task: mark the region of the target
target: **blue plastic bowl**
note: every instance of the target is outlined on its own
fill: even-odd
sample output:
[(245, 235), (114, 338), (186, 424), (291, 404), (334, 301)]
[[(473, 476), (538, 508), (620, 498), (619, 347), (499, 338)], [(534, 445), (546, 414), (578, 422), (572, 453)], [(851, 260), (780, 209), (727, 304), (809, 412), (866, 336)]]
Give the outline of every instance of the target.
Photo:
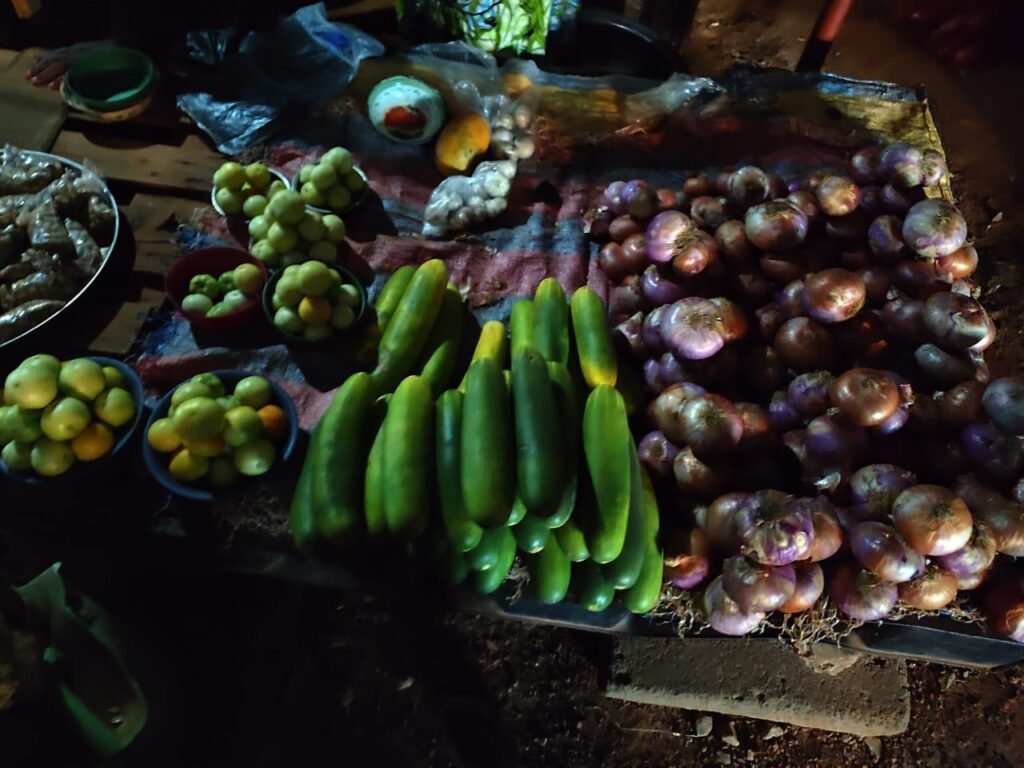
[[(147, 469), (162, 486), (176, 495), (195, 501), (210, 502), (219, 494), (223, 495), (232, 493), (234, 489), (213, 490), (206, 486), (183, 483), (172, 476), (168, 471), (169, 456), (158, 452), (150, 446), (148, 440), (143, 439), (143, 456)], [(280, 386), (268, 378), (272, 393), (272, 402), (284, 410), (288, 423), (288, 432), (278, 453), (272, 472), (289, 459), (294, 451), (298, 438), (298, 416), (292, 400)], [(239, 370), (216, 370), (210, 372), (219, 378), (225, 385), (226, 390), (232, 390), (237, 383), (244, 378), (262, 374)], [(154, 422), (167, 416), (175, 387), (161, 398), (154, 407), (146, 426), (146, 434)]]
[(32, 472), (23, 472), (11, 469), (0, 458), (0, 471), (13, 480), (29, 485), (44, 485), (51, 486), (58, 483), (77, 480), (107, 463), (115, 456), (122, 452), (129, 443), (138, 426), (142, 416), (144, 404), (144, 393), (141, 380), (132, 368), (118, 360), (102, 356), (84, 356), (103, 366), (115, 367), (122, 375), (135, 403), (135, 413), (129, 423), (114, 430), (116, 439), (112, 449), (104, 456), (91, 462), (77, 462), (64, 474), (54, 477), (44, 477)]

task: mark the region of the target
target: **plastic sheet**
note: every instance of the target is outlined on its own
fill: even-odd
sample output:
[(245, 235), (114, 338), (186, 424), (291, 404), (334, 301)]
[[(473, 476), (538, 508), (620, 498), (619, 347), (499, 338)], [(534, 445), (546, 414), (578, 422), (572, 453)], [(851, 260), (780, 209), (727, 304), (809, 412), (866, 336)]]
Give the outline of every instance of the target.
[(249, 147), (266, 141), (284, 126), (286, 110), (292, 107), (317, 108), (337, 95), (353, 78), (362, 59), (383, 54), (384, 48), (378, 41), (350, 26), (327, 21), (323, 3), (298, 9), (271, 32), (247, 34), (241, 41), (237, 54), (227, 54), (231, 30), (206, 31), (190, 34), (186, 42), (192, 60), (211, 66), (220, 65), (218, 92), (195, 92), (179, 95), (177, 103), (215, 142), (222, 153), (236, 154)]

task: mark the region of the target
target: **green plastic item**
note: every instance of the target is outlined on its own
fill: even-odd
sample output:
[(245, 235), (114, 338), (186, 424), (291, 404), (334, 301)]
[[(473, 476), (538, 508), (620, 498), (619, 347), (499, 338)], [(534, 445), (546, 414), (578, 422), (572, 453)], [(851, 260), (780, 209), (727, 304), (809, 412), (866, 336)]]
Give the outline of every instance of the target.
[(100, 112), (116, 111), (133, 105), (143, 100), (152, 89), (155, 76), (155, 68), (151, 59), (139, 50), (111, 46), (97, 49), (86, 54), (74, 62), (67, 73), (65, 86), (71, 96), (84, 107)]

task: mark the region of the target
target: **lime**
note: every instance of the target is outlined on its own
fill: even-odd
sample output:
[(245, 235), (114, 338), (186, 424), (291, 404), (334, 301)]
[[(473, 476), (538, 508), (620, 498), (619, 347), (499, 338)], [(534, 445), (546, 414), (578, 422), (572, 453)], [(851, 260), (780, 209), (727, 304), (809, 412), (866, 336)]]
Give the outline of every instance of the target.
[(235, 467), (242, 474), (248, 476), (257, 476), (265, 474), (273, 465), (275, 458), (275, 451), (272, 443), (264, 439), (258, 439), (242, 446), (235, 451), (234, 456)]
[(44, 438), (37, 441), (31, 451), (31, 466), (40, 476), (49, 477), (61, 475), (71, 468), (75, 461), (75, 457), (69, 444), (65, 442), (56, 442)]
[(242, 405), (247, 405), (257, 410), (271, 401), (271, 391), (269, 383), (266, 379), (260, 376), (250, 376), (239, 381), (234, 390), (234, 397), (238, 399)]
[(10, 469), (17, 471), (25, 471), (31, 468), (31, 456), (33, 444), (29, 442), (12, 441), (6, 444), (0, 453), (0, 456)]
[(198, 381), (194, 378), (176, 388), (172, 394), (170, 402), (172, 407), (177, 406), (190, 399), (197, 397), (216, 397), (223, 393), (223, 386), (220, 387), (219, 394), (206, 383), (202, 381)]
[(92, 360), (85, 358), (79, 358), (67, 362), (60, 371), (59, 381), (62, 391), (79, 399), (90, 401), (97, 397), (108, 385), (101, 366)]
[(102, 393), (96, 400), (94, 404), (94, 411), (97, 417), (107, 424), (115, 428), (127, 424), (133, 417), (135, 413), (135, 404), (130, 392), (117, 386)]
[(171, 418), (162, 418), (153, 422), (147, 433), (147, 439), (151, 447), (155, 450), (162, 453), (170, 453), (176, 450), (181, 446), (182, 442), (174, 428)]
[(187, 380), (191, 383), (197, 383), (206, 387), (207, 392), (204, 396), (216, 398), (225, 395), (225, 387), (221, 379), (214, 374), (209, 372), (205, 372), (196, 375)]
[(343, 220), (338, 216), (334, 214), (323, 215), (322, 221), (325, 226), (326, 232), (326, 241), (336, 244), (339, 244), (345, 240), (346, 234), (346, 227)]
[(226, 426), (224, 432), (224, 440), (230, 447), (237, 448), (262, 436), (263, 432), (263, 422), (256, 410), (249, 406), (241, 406), (231, 410), (225, 414)]
[(205, 475), (209, 467), (209, 459), (193, 455), (186, 449), (181, 449), (171, 460), (168, 467), (171, 476), (179, 480), (190, 481), (199, 479)]
[(94, 421), (86, 427), (80, 434), (71, 441), (71, 448), (76, 458), (81, 461), (92, 461), (100, 458), (108, 453), (112, 449), (114, 442), (113, 432), (105, 425)]
[(208, 312), (213, 305), (212, 299), (202, 294), (194, 293), (186, 296), (181, 302), (181, 308), (186, 312), (204, 315)]
[(79, 399), (71, 397), (64, 397), (54, 402), (43, 411), (40, 424), (43, 434), (52, 441), (69, 441), (76, 437), (84, 430), (91, 420), (91, 416), (88, 406)]
[(329, 207), (336, 211), (344, 211), (351, 203), (351, 191), (344, 186), (335, 186), (327, 195), (327, 202)]
[(249, 223), (248, 228), (248, 232), (253, 241), (259, 241), (264, 240), (267, 236), (272, 222), (263, 215), (256, 215)]
[(333, 166), (336, 172), (339, 176), (344, 176), (351, 172), (353, 165), (353, 159), (351, 153), (348, 149), (340, 147), (333, 147), (327, 151), (321, 159), (320, 163), (328, 163)]
[(266, 208), (268, 202), (266, 197), (261, 194), (253, 194), (244, 201), (242, 207), (242, 211), (245, 216), (251, 219), (258, 216), (262, 215)]
[(178, 406), (172, 418), (175, 431), (185, 441), (201, 441), (210, 439), (221, 432), (224, 426), (224, 410), (210, 397), (197, 397), (186, 401)]
[(4, 393), (4, 398), (6, 402), (30, 409), (40, 409), (46, 407), (57, 395), (58, 377), (45, 365), (36, 365), (29, 367), (19, 367), (9, 374), (5, 382)]
[(219, 489), (229, 488), (237, 482), (239, 474), (235, 467), (232, 457), (226, 456), (218, 456), (210, 461), (209, 469), (207, 475), (207, 479), (212, 486)]

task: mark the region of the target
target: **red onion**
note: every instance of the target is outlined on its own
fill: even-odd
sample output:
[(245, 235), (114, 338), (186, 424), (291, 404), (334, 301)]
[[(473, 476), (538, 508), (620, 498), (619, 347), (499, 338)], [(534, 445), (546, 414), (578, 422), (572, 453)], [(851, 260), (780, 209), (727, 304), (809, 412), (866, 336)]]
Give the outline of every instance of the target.
[(615, 218), (609, 223), (608, 232), (610, 239), (618, 243), (621, 243), (631, 236), (644, 233), (644, 226), (627, 214)]
[(812, 562), (819, 562), (827, 559), (834, 555), (841, 547), (843, 540), (843, 534), (835, 508), (825, 497), (820, 496), (814, 499), (805, 500), (809, 508), (812, 523), (813, 539), (807, 558)]
[(974, 524), (970, 538), (965, 546), (949, 554), (936, 557), (936, 562), (944, 569), (959, 577), (968, 577), (988, 571), (994, 560), (997, 552), (997, 542), (993, 533), (985, 523), (976, 520)]
[(626, 208), (623, 193), (625, 186), (625, 181), (618, 180), (610, 183), (606, 188), (603, 194), (603, 203), (612, 212), (614, 216), (619, 216), (626, 213)]
[(757, 562), (767, 565), (785, 565), (807, 557), (813, 543), (813, 523), (807, 505), (795, 502), (788, 494), (772, 490), (764, 490), (753, 493), (746, 503), (738, 511), (737, 526), (742, 544), (742, 552)]
[(718, 309), (723, 339), (727, 343), (739, 341), (746, 337), (749, 329), (747, 318), (741, 307), (727, 298), (717, 297), (709, 299)]
[(735, 295), (738, 299), (755, 306), (770, 300), (774, 291), (774, 287), (762, 273), (756, 272), (754, 273), (740, 273), (733, 275), (732, 280)]
[(897, 217), (889, 214), (876, 217), (869, 226), (867, 234), (868, 244), (872, 252), (877, 255), (889, 259), (898, 256), (905, 246), (902, 237), (902, 221)]
[(775, 337), (773, 346), (779, 357), (787, 366), (799, 372), (831, 367), (834, 360), (833, 339), (822, 326), (807, 318), (797, 317), (786, 321), (781, 327)]
[(1001, 485), (1008, 485), (1018, 478), (1024, 468), (1024, 454), (1022, 450), (1020, 438), (1003, 434), (994, 425), (985, 423), (968, 424), (961, 432), (960, 443), (965, 455), (984, 476)]
[(922, 171), (921, 167), (922, 155), (920, 150), (908, 144), (901, 143), (888, 146), (881, 153), (878, 171), (881, 176), (902, 187), (914, 187), (920, 185), (922, 181)]
[(683, 184), (683, 192), (686, 197), (692, 200), (698, 197), (713, 195), (715, 190), (713, 181), (703, 172), (693, 177), (686, 179)]
[(776, 436), (769, 413), (762, 407), (753, 403), (738, 402), (733, 405), (740, 416), (742, 425), (742, 436), (736, 447), (737, 452), (748, 455), (758, 454), (770, 450), (776, 442)]
[(830, 372), (823, 370), (799, 374), (789, 385), (787, 389), (788, 398), (803, 419), (812, 419), (825, 413), (829, 406), (829, 389), (834, 377)]
[(793, 595), (778, 609), (784, 613), (799, 613), (810, 609), (815, 605), (823, 592), (824, 584), (824, 574), (821, 568), (817, 563), (803, 561), (794, 563), (795, 582)]
[(688, 382), (670, 384), (652, 401), (648, 408), (648, 417), (653, 427), (661, 431), (673, 442), (679, 444), (684, 442), (685, 435), (681, 421), (682, 410), (685, 404), (692, 398), (705, 392), (703, 388)]
[(745, 232), (750, 242), (760, 249), (768, 251), (779, 251), (794, 248), (804, 241), (807, 235), (809, 221), (804, 212), (786, 200), (776, 200), (754, 206), (747, 211), (744, 220)]
[(851, 477), (850, 483), (851, 499), (849, 514), (851, 520), (864, 521), (884, 521), (889, 519), (894, 501), (905, 490), (914, 484), (915, 478), (911, 472), (891, 464), (871, 464), (858, 469)]
[(936, 611), (949, 605), (956, 597), (958, 586), (956, 576), (940, 568), (936, 565), (932, 564), (926, 567), (924, 573), (914, 579), (900, 584), (898, 588), (899, 599), (904, 603), (920, 610), (929, 611)]
[(666, 304), (670, 304), (684, 297), (685, 293), (683, 286), (662, 274), (658, 266), (652, 264), (645, 269), (641, 277), (640, 288), (643, 297), (652, 304), (659, 308)]
[(698, 528), (687, 530), (674, 531), (667, 539), (665, 548), (664, 575), (668, 582), (681, 589), (687, 590), (692, 589), (705, 581), (710, 573), (711, 544), (703, 530)]
[(739, 358), (734, 349), (726, 347), (712, 357), (705, 360), (687, 364), (687, 373), (690, 379), (705, 386), (727, 382), (735, 378), (740, 364)]
[(712, 467), (700, 460), (689, 446), (684, 446), (679, 450), (673, 462), (673, 472), (678, 488), (685, 493), (704, 500), (713, 499), (725, 492), (731, 486), (729, 473), (721, 467)]
[(896, 528), (911, 547), (920, 554), (934, 556), (950, 554), (966, 545), (971, 535), (973, 521), (967, 505), (950, 490), (939, 485), (916, 485), (902, 491), (893, 503), (892, 516)]
[(902, 216), (916, 203), (924, 199), (924, 195), (920, 188), (905, 189), (890, 183), (883, 186), (881, 190), (881, 198), (883, 209), (888, 212), (894, 213)]
[(748, 634), (759, 626), (765, 617), (764, 613), (746, 613), (726, 594), (723, 584), (723, 577), (719, 576), (714, 579), (705, 590), (703, 605), (708, 622), (713, 629), (722, 634), (732, 636), (740, 636)]
[(865, 238), (869, 222), (867, 217), (859, 209), (857, 209), (845, 216), (829, 217), (826, 222), (826, 233), (833, 239), (846, 244), (855, 243), (859, 245)]
[(911, 299), (898, 298), (886, 303), (882, 309), (882, 319), (889, 332), (898, 339), (913, 343), (919, 343), (924, 339), (925, 335), (922, 316), (923, 310), (923, 302)]
[[(939, 410), (942, 421), (949, 426), (958, 428), (980, 420), (983, 416), (982, 409), (984, 386), (980, 381), (965, 381), (956, 385), (944, 393), (939, 403)], [(1024, 387), (1020, 393), (1024, 396)]]
[(893, 282), (897, 288), (909, 295), (923, 300), (936, 293), (949, 291), (948, 285), (938, 279), (933, 263), (926, 260), (905, 260), (897, 263), (892, 269)]
[(805, 439), (806, 448), (813, 454), (830, 462), (842, 464), (859, 459), (866, 450), (867, 442), (866, 432), (861, 427), (844, 422), (829, 415), (824, 415), (811, 420), (807, 425)]
[(793, 205), (803, 212), (810, 224), (820, 220), (822, 215), (817, 203), (817, 198), (813, 193), (801, 190), (792, 192), (785, 197), (785, 200)]
[(787, 319), (789, 319), (803, 314), (803, 307), (805, 291), (803, 281), (799, 279), (794, 279), (785, 285), (781, 290), (776, 293), (775, 304)]
[(945, 177), (947, 173), (947, 167), (944, 157), (938, 151), (931, 149), (927, 149), (922, 154), (920, 165), (922, 173), (922, 179), (921, 183), (926, 186), (934, 186), (939, 184)]
[(694, 230), (684, 234), (674, 242), (674, 252), (671, 262), (673, 270), (676, 274), (684, 277), (698, 275), (708, 268), (717, 258), (717, 244), (712, 236), (701, 230)]
[(727, 167), (720, 170), (715, 176), (713, 181), (715, 194), (723, 195), (727, 194), (729, 190), (729, 181), (734, 168), (732, 167)]
[(799, 189), (807, 191), (814, 194), (821, 182), (828, 174), (825, 170), (819, 169), (810, 172), (803, 177)]
[(650, 393), (657, 395), (665, 388), (666, 384), (661, 381), (659, 363), (657, 359), (648, 359), (643, 362), (643, 375), (645, 384)]
[(661, 337), (660, 328), (665, 308), (662, 306), (656, 306), (653, 310), (645, 316), (641, 332), (643, 340), (649, 354), (654, 355), (661, 354), (664, 350), (664, 343)]
[[(760, 346), (747, 348), (743, 355), (741, 366), (746, 383), (751, 389), (761, 392), (770, 392), (782, 385), (786, 378), (785, 366), (780, 357), (772, 347)], [(780, 335), (785, 326), (779, 331)]]
[(727, 594), (745, 612), (770, 612), (782, 606), (794, 594), (796, 579), (795, 571), (791, 565), (771, 566), (754, 563), (742, 556), (736, 556), (725, 559), (722, 568), (723, 586)]
[(888, 435), (893, 434), (903, 428), (909, 420), (910, 412), (909, 406), (905, 404), (901, 404), (892, 414), (879, 424), (869, 428), (872, 435)]
[(613, 327), (613, 338), (619, 348), (627, 351), (637, 359), (641, 359), (647, 355), (648, 351), (642, 337), (642, 326), (644, 317), (642, 312), (636, 312), (635, 314), (623, 320)]
[(582, 228), (584, 233), (592, 240), (600, 241), (608, 237), (610, 223), (614, 217), (609, 208), (603, 206), (598, 208), (588, 210), (584, 215)]
[(968, 505), (974, 518), (986, 524), (991, 531), (996, 541), (997, 551), (1015, 557), (1024, 556), (1024, 506), (1015, 503), (984, 486), (973, 475), (958, 477), (954, 489), (955, 493)]
[(1019, 571), (1007, 569), (997, 574), (985, 592), (983, 604), (987, 621), (990, 629), (997, 634), (1018, 642), (1024, 642), (1024, 588)]
[(876, 146), (868, 145), (858, 150), (851, 158), (851, 167), (854, 180), (861, 184), (871, 184), (879, 178), (879, 171), (881, 150)]
[(968, 355), (962, 352), (954, 353), (944, 350), (933, 344), (924, 344), (915, 349), (914, 356), (920, 369), (927, 377), (940, 386), (952, 386), (966, 380), (975, 378), (976, 370), (974, 363)]
[(778, 285), (784, 285), (800, 279), (806, 271), (803, 253), (794, 251), (787, 253), (766, 253), (761, 256), (758, 263), (763, 274), (770, 280)]
[(645, 307), (640, 289), (640, 281), (637, 276), (631, 275), (623, 280), (622, 284), (611, 288), (609, 292), (608, 311), (612, 319), (626, 315), (631, 315)]
[(856, 273), (865, 286), (866, 302), (872, 305), (879, 306), (886, 303), (893, 281), (892, 271), (885, 267), (876, 266), (860, 269)]
[(965, 245), (952, 253), (937, 258), (933, 263), (938, 278), (948, 284), (971, 276), (978, 267), (978, 253), (972, 245)]
[(759, 168), (752, 166), (744, 166), (733, 172), (729, 177), (728, 187), (730, 196), (735, 203), (744, 209), (758, 203), (763, 203), (769, 199), (770, 192), (769, 188), (770, 184), (767, 174)]
[(876, 217), (885, 210), (885, 204), (882, 193), (882, 188), (874, 185), (861, 186), (861, 197), (859, 209), (867, 218), (872, 219)]
[(956, 575), (958, 590), (963, 591), (970, 591), (976, 589), (986, 581), (993, 569), (990, 569), (973, 573), (960, 575)]
[(691, 204), (690, 214), (697, 225), (712, 231), (730, 218), (728, 200), (723, 197), (700, 197), (693, 200)]
[(684, 382), (688, 380), (688, 373), (679, 360), (670, 352), (665, 351), (658, 360), (659, 366), (659, 378), (664, 387)]
[(851, 550), (855, 558), (867, 569), (889, 582), (898, 583), (912, 579), (924, 570), (925, 558), (909, 546), (899, 535), (893, 527), (880, 522), (868, 521), (855, 526), (850, 532), (849, 539)]
[(866, 289), (864, 283), (857, 274), (841, 268), (833, 268), (809, 275), (804, 281), (804, 294), (803, 303), (805, 311), (812, 319), (825, 323), (836, 323), (848, 320), (858, 313), (865, 303)]
[[(619, 281), (629, 275), (638, 273), (646, 263), (646, 255), (644, 251), (643, 237), (639, 235), (633, 235), (640, 240), (640, 247), (638, 252), (635, 242), (631, 245), (628, 238), (625, 246), (615, 242), (608, 242), (600, 250), (598, 256), (598, 264), (609, 278), (614, 281)], [(639, 252), (639, 259), (635, 258)]]
[(996, 427), (1010, 434), (1017, 435), (1024, 435), (1024, 378), (1017, 376), (1010, 376), (996, 379), (989, 383), (985, 389), (982, 399), (982, 403), (986, 413)]
[(972, 298), (958, 293), (948, 292), (933, 294), (925, 303), (922, 315), (924, 327), (940, 345), (956, 350), (982, 351), (989, 346), (994, 339), (995, 329), (993, 322), (979, 302)]
[(823, 179), (816, 190), (817, 202), (823, 212), (829, 216), (843, 216), (851, 213), (858, 208), (860, 197), (860, 189), (852, 179), (843, 176), (831, 175)]
[(967, 234), (966, 222), (958, 210), (949, 202), (939, 199), (927, 199), (913, 205), (905, 217), (902, 230), (903, 240), (913, 251), (926, 258), (932, 259), (953, 253), (964, 245)]
[(865, 368), (854, 368), (845, 372), (832, 382), (829, 389), (831, 402), (848, 421), (861, 426), (876, 426), (883, 423), (900, 406), (900, 396), (898, 388), (891, 378), (882, 371)]
[(786, 181), (779, 174), (768, 174), (769, 188), (769, 198), (773, 199), (786, 196), (789, 190)]
[(683, 359), (699, 360), (709, 358), (724, 346), (724, 341), (718, 307), (706, 299), (694, 297), (687, 297), (668, 306), (662, 318), (661, 329), (662, 338), (667, 348)]
[(660, 263), (669, 263), (677, 253), (691, 244), (695, 230), (694, 222), (684, 214), (678, 211), (664, 211), (653, 218), (647, 228), (646, 234), (648, 258), (652, 261)]
[(680, 207), (680, 194), (673, 190), (664, 188), (660, 188), (656, 192), (658, 212), (662, 211), (676, 209)]
[(749, 503), (751, 494), (744, 492), (730, 492), (720, 496), (706, 507), (698, 507), (694, 513), (696, 522), (707, 535), (712, 544), (722, 552), (731, 554), (737, 552), (741, 543), (738, 527), (739, 519), (738, 512)]
[(626, 183), (621, 192), (621, 199), (625, 206), (625, 212), (636, 219), (647, 219), (654, 215), (657, 210), (657, 195), (653, 187), (647, 182), (640, 180), (634, 180)]
[(883, 618), (891, 612), (898, 598), (898, 590), (896, 585), (885, 581), (869, 571), (862, 570), (850, 563), (843, 563), (838, 566), (829, 579), (829, 588), (830, 596), (840, 612), (854, 620), (863, 621), (875, 621)]
[(802, 415), (785, 391), (775, 392), (769, 404), (769, 413), (773, 426), (777, 432), (787, 432), (801, 426), (803, 422)]
[(777, 305), (773, 303), (758, 308), (754, 313), (759, 335), (761, 340), (771, 342), (784, 321), (787, 319)]
[(718, 248), (718, 252), (731, 268), (736, 269), (748, 267), (753, 263), (754, 250), (745, 233), (743, 222), (736, 220), (729, 220), (718, 226), (715, 231), (715, 238)]
[(683, 407), (682, 420), (684, 440), (700, 459), (711, 459), (726, 454), (738, 444), (743, 432), (742, 418), (731, 402), (720, 395), (707, 393), (690, 398)]

